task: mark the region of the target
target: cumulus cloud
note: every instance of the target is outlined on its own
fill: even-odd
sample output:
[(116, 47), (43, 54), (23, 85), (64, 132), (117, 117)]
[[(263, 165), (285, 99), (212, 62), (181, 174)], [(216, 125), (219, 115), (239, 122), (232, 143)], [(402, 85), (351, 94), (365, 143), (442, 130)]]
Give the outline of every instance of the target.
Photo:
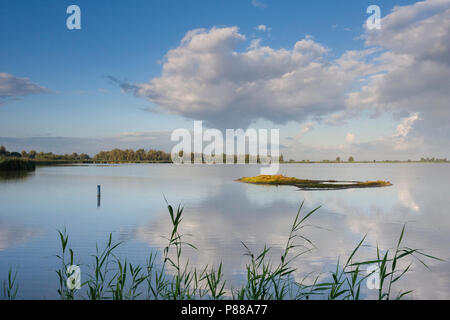
[(346, 108), (342, 111), (329, 115), (324, 121), (329, 124), (340, 125), (350, 117), (358, 116), (362, 110), (372, 111), (374, 116), (380, 115), (387, 112), (392, 114), (399, 123), (393, 135), (384, 135), (376, 140), (355, 145), (361, 152), (369, 152), (375, 154), (390, 154), (394, 156), (411, 157), (413, 149), (424, 154), (428, 152), (448, 156), (443, 150), (450, 148), (450, 88), (448, 79), (450, 78), (450, 0), (425, 0), (406, 6), (397, 6), (381, 20), (381, 30), (365, 30), (364, 38), (367, 49), (362, 51), (348, 51), (338, 59), (350, 69), (355, 60), (354, 56), (362, 55), (367, 63), (356, 63), (353, 70), (362, 76), (360, 85), (346, 96)]
[[(396, 121), (407, 121), (399, 125), (395, 139), (390, 136), (365, 144), (375, 146), (378, 151), (384, 144), (389, 150), (395, 145), (397, 150), (414, 147), (415, 143), (433, 145), (435, 149), (450, 145), (450, 92), (448, 82), (450, 75), (450, 0), (426, 0), (410, 5), (396, 7), (382, 19), (380, 30), (366, 30), (362, 36), (367, 47), (362, 50), (350, 50), (335, 58), (325, 45), (317, 42), (310, 35), (294, 43), (291, 47), (275, 49), (262, 44), (260, 39), (253, 40), (242, 50), (248, 38), (235, 27), (190, 30), (178, 46), (167, 53), (163, 62), (161, 75), (145, 83), (130, 83), (116, 80), (123, 90), (148, 99), (156, 105), (156, 111), (180, 115), (187, 118), (206, 121), (207, 125), (222, 128), (246, 127), (260, 118), (278, 124), (284, 124), (290, 121), (302, 122), (312, 120), (329, 125), (340, 125), (368, 110), (373, 117), (387, 112), (393, 115)], [(261, 31), (268, 31), (268, 26), (261, 25), (256, 28)]]
[(45, 88), (33, 83), (27, 78), (20, 78), (10, 74), (2, 72), (0, 72), (0, 105), (4, 103), (9, 100), (29, 95), (49, 92), (49, 90)]
[(431, 153), (440, 157), (447, 157), (446, 150), (441, 149), (438, 151), (426, 144), (423, 137), (411, 134), (421, 119), (419, 113), (399, 119), (398, 124), (394, 133), (380, 133), (379, 137), (373, 140), (367, 141), (356, 141), (356, 134), (349, 132), (345, 135), (345, 143), (337, 145), (333, 144), (329, 145), (317, 143), (311, 146), (303, 143), (298, 137), (303, 137), (303, 132), (309, 132), (309, 128), (313, 129), (312, 124), (306, 123), (300, 134), (293, 138), (286, 138), (286, 142), (287, 148), (282, 151), (287, 158), (317, 160), (332, 159), (338, 155), (346, 157), (355, 156), (360, 160), (365, 160), (369, 161), (373, 160), (400, 159), (398, 160), (416, 159)]
[(247, 38), (236, 27), (223, 28), (201, 29), (189, 31), (183, 39), (178, 47), (168, 52), (163, 67), (162, 75), (151, 80), (147, 83), (132, 84), (125, 82), (120, 83), (122, 90), (147, 98), (158, 106), (158, 110), (184, 116), (193, 119), (205, 120), (209, 124), (219, 128), (230, 127), (245, 127), (260, 118), (283, 124), (289, 121), (302, 121), (311, 116), (319, 117), (345, 109), (345, 94), (352, 82), (368, 68), (363, 66), (364, 54), (348, 53), (337, 61), (330, 61), (327, 57), (328, 49), (308, 36), (298, 41), (289, 49), (276, 49), (253, 42), (249, 48), (241, 53), (236, 50), (237, 46)]
[(414, 128), (414, 134), (426, 137), (428, 143), (447, 144), (450, 133), (450, 89), (449, 85), (450, 71), (450, 0), (428, 0), (419, 2), (409, 6), (395, 7), (392, 12), (381, 20), (381, 30), (366, 30), (366, 45), (372, 47), (376, 46), (383, 50), (376, 60), (383, 72), (370, 76), (366, 84), (360, 90), (349, 95), (348, 103), (353, 108), (365, 108), (374, 109), (379, 113), (390, 111), (399, 117), (411, 116), (411, 122), (417, 120), (414, 115), (420, 114), (421, 120)]
[(355, 138), (353, 134), (352, 138), (347, 133), (347, 141), (349, 144), (353, 144), (358, 153), (365, 154), (371, 153), (375, 155), (393, 155), (394, 158), (399, 158), (411, 157), (412, 152), (416, 152), (419, 150), (425, 152), (424, 138), (410, 135), (418, 120), (421, 120), (418, 113), (415, 113), (410, 116), (400, 119), (400, 123), (397, 125), (396, 132), (391, 135), (384, 135), (374, 141), (366, 142), (358, 144), (353, 143)]
[(412, 128), (414, 122), (420, 119), (419, 117), (419, 113), (415, 113), (409, 117), (405, 118), (397, 127), (397, 136), (403, 138), (405, 138), (408, 134)]

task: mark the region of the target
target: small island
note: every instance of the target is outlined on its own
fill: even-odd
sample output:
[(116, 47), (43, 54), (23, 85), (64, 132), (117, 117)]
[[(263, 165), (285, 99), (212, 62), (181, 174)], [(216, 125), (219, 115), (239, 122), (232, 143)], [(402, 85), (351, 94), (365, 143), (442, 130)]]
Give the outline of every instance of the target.
[(261, 175), (253, 177), (244, 177), (236, 181), (253, 184), (270, 185), (286, 185), (298, 187), (302, 190), (337, 190), (355, 188), (371, 188), (393, 186), (389, 181), (378, 180), (376, 181), (347, 181), (325, 180), (313, 180), (299, 179), (292, 177), (288, 177), (281, 175)]

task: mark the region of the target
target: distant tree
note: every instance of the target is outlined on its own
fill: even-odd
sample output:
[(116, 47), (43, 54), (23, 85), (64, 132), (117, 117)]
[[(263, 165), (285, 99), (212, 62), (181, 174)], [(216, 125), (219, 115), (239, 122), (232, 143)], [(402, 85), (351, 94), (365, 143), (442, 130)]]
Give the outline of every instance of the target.
[(144, 149), (138, 149), (135, 153), (135, 157), (137, 161), (141, 161), (146, 159), (146, 153)]
[(2, 145), (1, 147), (0, 145), (0, 156), (6, 156), (7, 152), (6, 148), (4, 148), (6, 147)]
[(20, 153), (16, 152), (11, 152), (9, 155), (12, 157), (20, 158), (22, 155)]
[(128, 161), (132, 161), (136, 160), (135, 158), (135, 154), (134, 150), (130, 149), (127, 149), (126, 152), (126, 160)]
[(38, 153), (34, 150), (32, 150), (28, 153), (28, 157), (32, 159), (35, 159), (37, 154)]
[(341, 162), (341, 158), (339, 156), (337, 157), (336, 158), (336, 162)]
[(85, 154), (86, 153), (82, 153), (79, 155), (79, 159), (83, 161), (88, 160), (90, 159), (89, 155)]
[(353, 157), (354, 156), (350, 156), (348, 160), (348, 162), (354, 162), (355, 161)]

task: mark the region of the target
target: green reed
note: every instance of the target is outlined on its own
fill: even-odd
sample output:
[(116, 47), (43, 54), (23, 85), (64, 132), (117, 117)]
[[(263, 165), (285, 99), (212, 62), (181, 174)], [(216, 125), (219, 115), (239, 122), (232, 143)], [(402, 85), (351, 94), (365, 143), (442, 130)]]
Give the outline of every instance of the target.
[[(96, 252), (93, 256), (94, 263), (87, 266), (90, 271), (85, 282), (81, 284), (82, 290), (71, 289), (66, 282), (72, 276), (67, 271), (69, 266), (74, 264), (74, 252), (69, 246), (69, 237), (66, 231), (59, 231), (61, 254), (56, 256), (60, 261), (60, 267), (57, 271), (59, 287), (57, 291), (60, 299), (69, 300), (78, 298), (94, 300), (131, 300), (138, 299), (171, 300), (207, 299), (266, 300), (275, 300), (292, 299), (305, 300), (313, 298), (336, 300), (361, 300), (361, 287), (375, 271), (368, 275), (364, 267), (376, 265), (379, 270), (379, 286), (377, 298), (381, 300), (400, 299), (410, 294), (412, 290), (398, 292), (394, 294), (393, 286), (409, 272), (415, 259), (429, 269), (424, 259), (441, 260), (418, 249), (413, 249), (403, 245), (405, 226), (401, 230), (400, 236), (394, 248), (383, 251), (376, 247), (376, 258), (358, 261), (357, 257), (366, 240), (365, 235), (342, 265), (339, 258), (335, 270), (330, 273), (309, 273), (297, 280), (299, 270), (293, 266), (293, 262), (316, 248), (313, 242), (302, 234), (309, 217), (317, 211), (319, 207), (302, 216), (303, 202), (298, 210), (288, 235), (286, 244), (277, 263), (270, 257), (271, 247), (265, 246), (259, 253), (255, 253), (243, 242), (245, 254), (249, 259), (245, 267), (246, 279), (240, 287), (227, 289), (222, 263), (216, 268), (207, 265), (201, 268), (197, 268), (190, 265), (189, 259), (183, 259), (184, 248), (198, 249), (187, 240), (190, 235), (181, 233), (180, 229), (183, 219), (183, 207), (179, 206), (175, 209), (167, 203), (171, 226), (171, 232), (166, 238), (167, 243), (160, 254), (156, 251), (151, 251), (145, 265), (133, 265), (126, 260), (122, 260), (114, 253), (122, 242), (114, 242), (111, 233), (105, 247), (101, 250), (96, 245)], [(15, 299), (18, 291), (15, 274), (10, 269), (7, 281), (3, 281), (3, 294), (5, 299)]]
[[(69, 239), (69, 234), (68, 236), (67, 232), (65, 228), (64, 231), (58, 231), (61, 248), (61, 254), (55, 255), (60, 261), (60, 268), (56, 270), (58, 278), (59, 287), (57, 291), (59, 295), (62, 300), (73, 300), (75, 291), (74, 289), (70, 289), (67, 285), (67, 281), (72, 274), (68, 274), (67, 270), (69, 266), (74, 264), (74, 254), (73, 250), (67, 247)], [(66, 252), (69, 251), (69, 259), (67, 262)]]
[(7, 280), (2, 281), (1, 285), (2, 289), (2, 293), (3, 297), (1, 297), (5, 300), (15, 300), (19, 289), (16, 279), (17, 279), (17, 271), (13, 272), (12, 267), (10, 267), (8, 271), (8, 275)]

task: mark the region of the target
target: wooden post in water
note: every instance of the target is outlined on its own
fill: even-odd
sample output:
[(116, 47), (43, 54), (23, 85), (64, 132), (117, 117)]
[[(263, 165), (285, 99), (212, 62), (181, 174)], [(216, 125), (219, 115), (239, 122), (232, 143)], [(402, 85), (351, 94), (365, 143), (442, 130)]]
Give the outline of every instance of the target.
[(101, 186), (99, 185), (97, 185), (97, 207), (100, 207), (101, 203)]

